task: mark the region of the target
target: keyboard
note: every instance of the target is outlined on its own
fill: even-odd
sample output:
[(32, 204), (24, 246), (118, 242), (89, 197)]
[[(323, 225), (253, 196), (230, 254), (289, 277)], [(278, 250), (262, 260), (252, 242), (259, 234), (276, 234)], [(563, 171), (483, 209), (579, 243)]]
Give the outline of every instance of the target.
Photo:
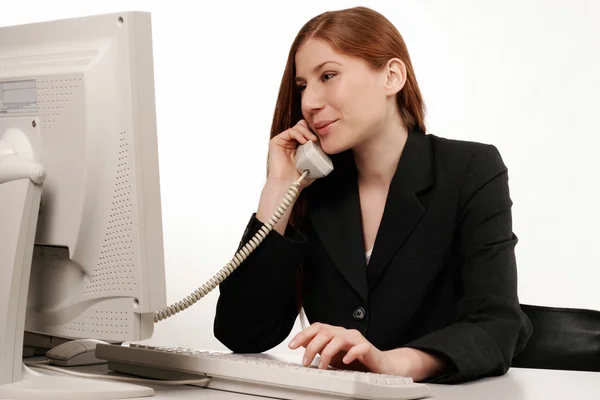
[(96, 348), (96, 357), (107, 361), (109, 370), (130, 375), (161, 380), (189, 380), (210, 377), (207, 383), (196, 385), (208, 388), (261, 396), (293, 400), (318, 399), (392, 399), (397, 400), (426, 398), (430, 395), (430, 389), (427, 385), (413, 382), (412, 378), (372, 373), (331, 369), (319, 369), (313, 365), (306, 367), (301, 364), (285, 361), (266, 354), (256, 354), (250, 355), (203, 351), (177, 347), (165, 347), (134, 344), (126, 346), (98, 344)]

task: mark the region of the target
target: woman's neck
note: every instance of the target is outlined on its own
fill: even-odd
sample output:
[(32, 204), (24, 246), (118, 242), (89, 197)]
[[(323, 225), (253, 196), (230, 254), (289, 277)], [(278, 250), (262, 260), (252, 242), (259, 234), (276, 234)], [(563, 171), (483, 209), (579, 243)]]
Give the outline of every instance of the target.
[(358, 172), (358, 179), (359, 183), (366, 183), (370, 186), (372, 185), (388, 187), (396, 171), (398, 163), (408, 137), (408, 132), (399, 114), (396, 118), (391, 118), (383, 124), (383, 128), (376, 134), (353, 149), (354, 158)]

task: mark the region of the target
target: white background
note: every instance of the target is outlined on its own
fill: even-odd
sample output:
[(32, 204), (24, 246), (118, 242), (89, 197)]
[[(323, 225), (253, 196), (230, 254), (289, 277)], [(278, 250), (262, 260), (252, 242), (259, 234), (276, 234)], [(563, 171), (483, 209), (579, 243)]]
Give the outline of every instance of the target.
[[(20, 1), (1, 6), (0, 26), (128, 10), (152, 11), (154, 56), (168, 303), (178, 301), (207, 280), (232, 257), (251, 213), (255, 210), (265, 177), (266, 154), (273, 109), (288, 50), (298, 30), (308, 19), (324, 11), (363, 4), (382, 12), (396, 25), (406, 41), (428, 110), (427, 125), (430, 132), (441, 136), (496, 144), (509, 168), (515, 231), (520, 240), (517, 249), (521, 303), (600, 309), (600, 278), (598, 190), (600, 163), (595, 157), (600, 146), (600, 2), (576, 0), (430, 1), (306, 1), (289, 3), (217, 1), (205, 4), (178, 1)], [(151, 342), (197, 348), (225, 349), (211, 333), (218, 290), (190, 309), (157, 325)], [(287, 341), (274, 350), (286, 351)]]

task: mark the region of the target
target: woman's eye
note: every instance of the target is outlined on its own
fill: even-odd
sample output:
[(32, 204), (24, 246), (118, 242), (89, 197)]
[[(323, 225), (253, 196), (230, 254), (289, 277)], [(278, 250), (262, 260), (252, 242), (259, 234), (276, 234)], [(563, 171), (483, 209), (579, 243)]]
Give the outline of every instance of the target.
[[(323, 81), (327, 81), (336, 76), (336, 74), (334, 73), (326, 73), (321, 76), (321, 80)], [(306, 84), (301, 84), (303, 85), (298, 85), (297, 87), (300, 92), (302, 92), (305, 90), (306, 86)]]

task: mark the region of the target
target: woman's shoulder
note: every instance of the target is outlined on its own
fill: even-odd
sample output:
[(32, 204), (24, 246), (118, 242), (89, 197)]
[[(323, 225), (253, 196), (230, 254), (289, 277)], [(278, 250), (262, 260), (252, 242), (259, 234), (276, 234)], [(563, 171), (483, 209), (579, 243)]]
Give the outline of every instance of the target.
[(426, 136), (430, 142), (435, 158), (439, 161), (448, 161), (457, 164), (463, 164), (470, 167), (483, 164), (504, 168), (504, 163), (501, 155), (496, 145), (479, 141), (475, 141), (459, 139), (455, 139), (443, 137), (432, 134), (427, 134)]
[(469, 140), (448, 138), (429, 133), (426, 136), (438, 152), (444, 152), (455, 155), (463, 155), (469, 157), (482, 153), (495, 153), (499, 151), (494, 144), (477, 141), (473, 141)]

